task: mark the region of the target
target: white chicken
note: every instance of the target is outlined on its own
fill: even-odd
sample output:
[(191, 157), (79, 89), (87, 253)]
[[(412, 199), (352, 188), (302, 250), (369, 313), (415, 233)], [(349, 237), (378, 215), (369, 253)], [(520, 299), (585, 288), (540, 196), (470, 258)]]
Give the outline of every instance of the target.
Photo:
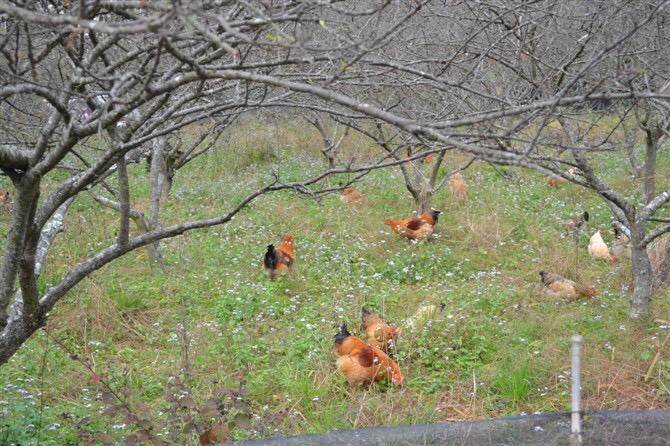
[(416, 312), (405, 321), (405, 325), (409, 331), (413, 332), (418, 328), (422, 326), (428, 319), (434, 317), (438, 311), (443, 311), (446, 305), (443, 302), (439, 305), (425, 305), (418, 308)]
[(594, 233), (590, 239), (588, 247), (588, 251), (590, 255), (593, 259), (600, 260), (607, 260), (612, 264), (616, 262), (616, 257), (610, 254), (608, 246), (605, 243), (599, 230)]

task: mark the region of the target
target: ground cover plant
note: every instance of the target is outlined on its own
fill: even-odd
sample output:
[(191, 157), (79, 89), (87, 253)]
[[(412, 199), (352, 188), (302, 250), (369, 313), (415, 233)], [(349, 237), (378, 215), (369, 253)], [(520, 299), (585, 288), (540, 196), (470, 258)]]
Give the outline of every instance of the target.
[[(574, 332), (584, 335), (584, 396), (586, 409), (670, 407), (670, 364), (664, 351), (646, 381), (644, 377), (668, 329), (670, 297), (664, 288), (652, 301), (652, 317), (635, 321), (627, 318), (632, 277), (626, 258), (614, 265), (591, 260), (586, 251), (589, 233), (600, 227), (608, 244), (612, 240), (610, 211), (593, 194), (576, 186), (549, 187), (544, 176), (516, 168), (498, 168), (478, 161), (465, 171), (470, 199), (460, 202), (443, 189), (432, 202), (443, 211), (433, 241), (414, 243), (392, 234), (382, 222), (387, 217), (410, 215), (414, 208), (399, 171), (374, 171), (354, 185), (366, 198), (360, 205), (344, 205), (335, 194), (315, 198), (286, 191), (259, 198), (226, 226), (188, 233), (161, 244), (166, 270), (152, 267), (146, 250), (134, 251), (83, 280), (51, 315), (47, 325), (0, 369), (2, 414), (0, 436), (5, 444), (65, 444), (158, 441), (195, 444), (203, 432), (220, 439), (258, 438), (374, 425), (424, 423), (568, 409), (569, 399), (569, 339)], [(244, 121), (218, 146), (177, 173), (171, 198), (161, 211), (163, 225), (187, 216), (210, 216), (212, 211), (247, 194), (266, 179), (267, 166), (285, 159), (275, 167), (288, 177), (323, 168), (319, 134), (292, 122), (281, 123), (264, 133), (253, 121)], [(407, 380), (403, 389), (380, 383), (366, 389), (351, 388), (336, 370), (333, 337), (342, 321), (357, 331), (362, 305), (400, 325), (422, 305), (443, 303), (445, 309), (413, 332), (402, 333), (392, 351)], [(116, 234), (115, 211), (93, 206), (93, 199), (84, 195), (72, 204), (79, 212), (67, 215), (57, 254), (49, 258), (39, 285), (45, 288), (74, 262)], [(593, 284), (599, 292), (592, 300), (565, 301), (542, 294), (538, 270), (549, 270)], [(261, 267), (266, 244), (279, 241), (287, 232), (296, 238), (295, 271), (270, 282)], [(587, 208), (591, 216), (589, 229), (579, 240), (579, 270), (576, 266), (573, 238), (564, 234), (560, 222)], [(129, 167), (133, 206), (142, 209), (149, 205), (148, 175), (142, 165)], [(628, 181), (616, 160), (602, 158), (600, 167), (614, 183)], [(342, 149), (373, 154), (375, 148), (350, 136)], [(461, 166), (466, 156), (450, 151), (444, 170)], [(83, 227), (95, 229), (97, 241), (77, 237)], [(7, 214), (0, 216), (0, 231), (7, 231)], [(229, 169), (202, 169), (206, 166), (234, 166)], [(661, 160), (660, 170), (667, 172), (667, 160)], [(227, 143), (237, 150), (220, 150)]]
[[(268, 1), (0, 0), (0, 410), (0, 436), (6, 444), (201, 444), (350, 427), (478, 418), (567, 408), (568, 338), (576, 332), (585, 336), (584, 402), (587, 408), (668, 407), (668, 284), (670, 280), (670, 227), (667, 140), (670, 135), (669, 0), (412, 1), (302, 0)], [(363, 308), (396, 326), (372, 323), (371, 347), (347, 334), (363, 335), (358, 321)], [(387, 356), (374, 326), (395, 337)], [(352, 388), (350, 382), (380, 380), (371, 387)], [(383, 363), (394, 371), (386, 382)]]

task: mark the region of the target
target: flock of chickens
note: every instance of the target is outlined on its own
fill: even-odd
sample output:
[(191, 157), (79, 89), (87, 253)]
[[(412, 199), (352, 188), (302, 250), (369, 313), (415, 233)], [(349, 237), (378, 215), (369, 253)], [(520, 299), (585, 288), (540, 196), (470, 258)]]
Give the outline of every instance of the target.
[[(377, 381), (388, 381), (398, 386), (404, 385), (404, 377), (398, 365), (392, 358), (389, 349), (396, 337), (402, 333), (402, 328), (387, 323), (379, 316), (362, 307), (361, 314), (361, 337), (352, 336), (346, 324), (341, 325), (335, 337), (335, 349), (338, 356), (337, 369), (346, 376), (348, 382), (353, 385), (368, 384)], [(395, 233), (413, 241), (428, 240), (432, 237), (441, 211), (433, 210), (414, 217), (402, 219), (388, 219), (383, 222)], [(594, 287), (582, 284), (552, 272), (539, 271), (544, 294), (553, 297), (570, 299), (594, 297), (597, 293)], [(278, 246), (268, 244), (263, 263), (265, 271), (272, 280), (280, 274), (290, 271), (294, 263), (295, 249), (293, 238), (289, 233)], [(618, 257), (630, 257), (629, 239), (615, 227), (614, 232), (614, 242), (611, 253), (599, 230), (594, 233), (589, 240), (588, 251), (592, 258), (615, 263)], [(419, 308), (416, 313), (405, 321), (404, 327), (412, 332), (419, 323), (445, 308), (443, 303), (439, 306), (427, 305)], [(589, 215), (586, 211), (569, 220), (561, 222), (567, 232), (577, 238), (588, 225)], [(460, 200), (467, 196), (467, 184), (462, 174), (458, 173), (451, 178), (450, 187), (452, 194)], [(357, 204), (363, 201), (364, 195), (350, 187), (344, 187), (340, 194), (341, 202), (348, 204)]]

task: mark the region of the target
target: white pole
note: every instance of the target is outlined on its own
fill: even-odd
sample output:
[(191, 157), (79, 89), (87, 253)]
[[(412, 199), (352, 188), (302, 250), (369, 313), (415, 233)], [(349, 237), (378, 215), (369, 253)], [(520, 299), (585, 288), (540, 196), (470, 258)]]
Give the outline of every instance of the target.
[(582, 341), (582, 336), (578, 335), (574, 335), (572, 338), (572, 347), (571, 351), (572, 355), (571, 378), (572, 389), (571, 390), (571, 428), (572, 436), (579, 442), (581, 442), (581, 426), (580, 413), (581, 409), (580, 404), (580, 353)]

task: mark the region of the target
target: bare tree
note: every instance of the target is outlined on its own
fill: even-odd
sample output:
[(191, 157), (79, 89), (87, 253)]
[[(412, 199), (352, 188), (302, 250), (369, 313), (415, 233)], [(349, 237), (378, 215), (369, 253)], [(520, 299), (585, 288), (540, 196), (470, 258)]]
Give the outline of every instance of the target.
[(335, 121), (329, 120), (327, 115), (322, 113), (320, 114), (315, 113), (305, 116), (305, 120), (315, 128), (319, 133), (323, 142), (323, 146), (320, 151), (326, 159), (330, 169), (335, 168), (338, 163), (338, 152), (344, 140), (348, 135), (349, 127), (345, 126), (341, 126)]
[[(0, 112), (3, 143), (0, 147), (0, 169), (10, 178), (17, 192), (0, 273), (0, 362), (5, 362), (34, 331), (44, 324), (49, 311), (84, 277), (124, 254), (190, 230), (226, 223), (257, 196), (285, 188), (312, 194), (329, 191), (320, 186), (328, 175), (350, 171), (346, 169), (326, 169), (319, 175), (296, 182), (283, 182), (281, 176), (211, 218), (164, 226), (159, 221), (160, 200), (168, 194), (174, 172), (217, 141), (217, 132), (244, 110), (291, 106), (292, 91), (237, 75), (243, 72), (276, 78), (317, 79), (322, 73), (301, 73), (298, 66), (307, 66), (315, 59), (300, 48), (308, 38), (302, 31), (317, 28), (319, 5), (289, 1), (273, 8), (262, 3), (220, 5), (213, 1), (188, 2), (187, 6), (168, 1), (144, 2), (100, 2), (90, 6), (85, 2), (37, 2), (27, 5), (19, 1), (1, 1), (0, 6), (4, 26), (0, 38), (0, 54), (7, 67), (0, 72)], [(54, 218), (61, 223), (69, 202), (88, 190), (100, 204), (119, 210), (119, 233), (108, 247), (80, 261), (43, 294), (38, 290), (37, 279), (50, 245)], [(152, 147), (152, 204), (147, 221), (139, 210), (131, 208), (127, 165), (145, 156), (147, 147)], [(193, 123), (213, 122), (212, 131), (197, 136), (195, 141), (178, 144), (179, 132)], [(69, 174), (67, 179), (45, 190), (43, 179), (57, 168)], [(384, 160), (357, 168), (358, 173), (384, 166)], [(132, 233), (129, 221), (134, 218), (140, 229), (139, 235)], [(376, 14), (386, 7), (377, 5), (364, 14)], [(116, 176), (117, 190), (105, 181)]]
[[(444, 2), (334, 1), (237, 2), (109, 1), (88, 2), (0, 0), (0, 55), (4, 67), (0, 72), (0, 169), (13, 181), (16, 197), (0, 275), (0, 363), (6, 361), (33, 332), (44, 323), (49, 310), (88, 274), (129, 252), (187, 231), (226, 223), (257, 196), (283, 188), (316, 195), (332, 191), (321, 183), (328, 175), (395, 166), (454, 148), (490, 163), (531, 168), (547, 175), (559, 175), (598, 194), (610, 207), (615, 218), (631, 235), (635, 284), (630, 316), (638, 317), (646, 312), (653, 288), (646, 246), (670, 228), (659, 212), (670, 199), (670, 191), (648, 194), (644, 204), (635, 203), (605, 183), (597, 165), (614, 151), (627, 157), (630, 152), (617, 143), (614, 131), (600, 141), (590, 140), (591, 130), (610, 103), (628, 105), (659, 114), (639, 121), (653, 131), (653, 154), (658, 153), (668, 107), (667, 1), (538, 1)], [(164, 144), (192, 123), (229, 120), (247, 110), (308, 110), (392, 127), (403, 143), (422, 144), (428, 149), (399, 158), (392, 156), (398, 146), (370, 163), (326, 169), (315, 177), (287, 184), (278, 177), (212, 218), (161, 227), (159, 220), (160, 197), (169, 191), (171, 161), (176, 166), (183, 157)], [(107, 190), (119, 211), (118, 237), (106, 248), (73, 266), (57, 283), (41, 294), (37, 286), (37, 254), (45, 229), (64, 206), (81, 193), (104, 186), (114, 176), (119, 190)], [(152, 146), (155, 203), (145, 232), (133, 235), (128, 221), (138, 215), (130, 205), (126, 166)], [(56, 169), (68, 172), (68, 178), (47, 191), (43, 179)], [(547, 132), (558, 122), (566, 138), (558, 141)], [(572, 166), (580, 169), (583, 176), (566, 173)], [(646, 191), (656, 188), (650, 180)]]

